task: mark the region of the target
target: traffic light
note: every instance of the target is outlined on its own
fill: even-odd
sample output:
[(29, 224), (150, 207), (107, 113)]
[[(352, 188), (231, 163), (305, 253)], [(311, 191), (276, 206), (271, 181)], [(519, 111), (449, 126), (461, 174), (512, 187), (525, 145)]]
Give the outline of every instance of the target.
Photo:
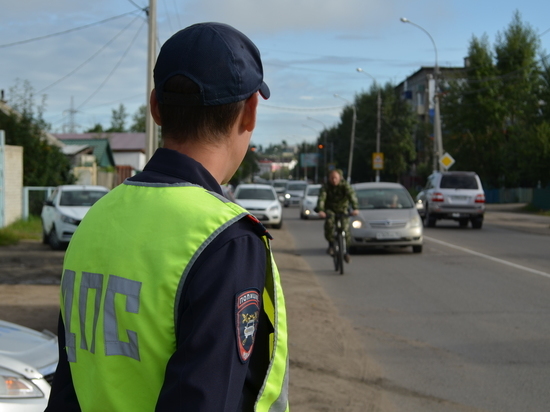
[(318, 148), (320, 149), (324, 149), (324, 145), (322, 144), (318, 144)]

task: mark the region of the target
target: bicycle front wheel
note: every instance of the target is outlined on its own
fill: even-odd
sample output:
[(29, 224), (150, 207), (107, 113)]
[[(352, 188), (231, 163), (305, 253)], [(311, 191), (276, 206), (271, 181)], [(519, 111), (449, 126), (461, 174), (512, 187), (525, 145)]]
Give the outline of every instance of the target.
[(333, 257), (334, 269), (336, 271), (340, 270), (339, 269), (339, 257), (338, 259), (339, 251), (339, 244), (337, 238), (337, 236), (332, 243), (333, 252), (332, 259)]
[(345, 248), (344, 239), (342, 233), (340, 232), (337, 239), (338, 245), (338, 251), (337, 255), (338, 263), (338, 267), (337, 271), (339, 270), (341, 275), (345, 274), (344, 273), (344, 258)]

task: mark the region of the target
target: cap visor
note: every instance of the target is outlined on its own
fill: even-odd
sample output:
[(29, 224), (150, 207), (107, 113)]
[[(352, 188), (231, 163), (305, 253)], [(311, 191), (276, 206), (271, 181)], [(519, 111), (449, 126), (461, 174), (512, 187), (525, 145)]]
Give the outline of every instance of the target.
[(266, 83), (264, 82), (262, 82), (262, 83), (259, 90), (260, 93), (265, 100), (269, 99), (270, 95), (270, 90)]

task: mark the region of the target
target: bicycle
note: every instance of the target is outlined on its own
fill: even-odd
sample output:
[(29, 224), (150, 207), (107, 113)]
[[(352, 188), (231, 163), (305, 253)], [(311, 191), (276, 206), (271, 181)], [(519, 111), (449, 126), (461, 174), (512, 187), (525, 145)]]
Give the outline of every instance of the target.
[(342, 276), (344, 273), (344, 256), (347, 250), (346, 245), (346, 229), (343, 224), (343, 217), (347, 216), (347, 214), (335, 213), (335, 222), (334, 239), (332, 242), (334, 267), (335, 271), (339, 271)]

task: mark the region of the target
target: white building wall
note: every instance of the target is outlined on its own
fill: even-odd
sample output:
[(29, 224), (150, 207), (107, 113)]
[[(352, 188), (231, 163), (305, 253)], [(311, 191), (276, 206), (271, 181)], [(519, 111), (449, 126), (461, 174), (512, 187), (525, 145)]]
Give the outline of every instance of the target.
[(22, 218), (23, 181), (23, 147), (17, 146), (5, 145), (5, 152), (5, 214), (4, 216), (5, 220), (4, 224), (6, 226)]
[(142, 171), (146, 163), (146, 156), (144, 153), (136, 152), (114, 152), (113, 154), (116, 166), (131, 166), (134, 170), (138, 171)]

